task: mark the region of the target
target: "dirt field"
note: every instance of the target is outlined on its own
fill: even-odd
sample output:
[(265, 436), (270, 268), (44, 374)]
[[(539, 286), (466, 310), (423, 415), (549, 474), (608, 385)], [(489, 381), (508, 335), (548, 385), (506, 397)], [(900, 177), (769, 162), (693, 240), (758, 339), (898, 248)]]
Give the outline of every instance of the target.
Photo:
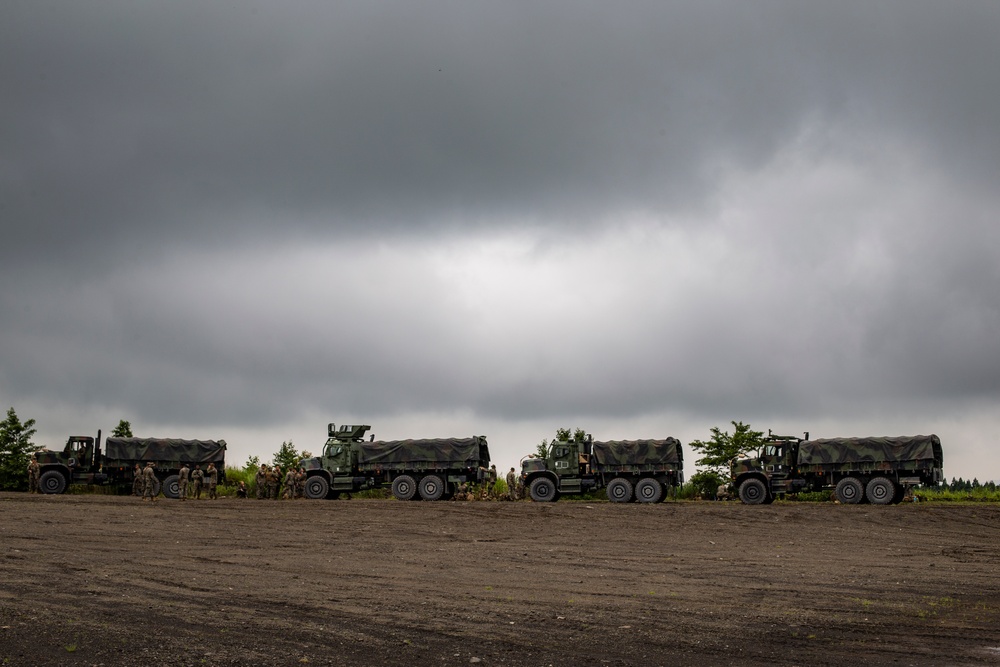
[(554, 665), (1000, 665), (1000, 507), (995, 506), (778, 504), (751, 508), (732, 503), (668, 503), (652, 505), (347, 501), (142, 501), (114, 496), (33, 496), (0, 493), (0, 665)]

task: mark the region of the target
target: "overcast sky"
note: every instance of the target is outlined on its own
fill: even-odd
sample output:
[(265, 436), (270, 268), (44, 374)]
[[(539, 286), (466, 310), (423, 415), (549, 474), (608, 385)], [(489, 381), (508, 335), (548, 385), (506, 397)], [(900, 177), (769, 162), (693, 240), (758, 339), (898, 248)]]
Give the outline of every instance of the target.
[(938, 433), (944, 444), (947, 476), (1000, 478), (1000, 2), (467, 2), (90, 2), (6, 0), (0, 10), (0, 401), (38, 424), (37, 444), (59, 447), (70, 434), (106, 433), (125, 417), (139, 436), (226, 438), (232, 465), (255, 453), (268, 461), (284, 439), (318, 453), (329, 423), (370, 423), (377, 438), (487, 435), (498, 468), (511, 467), (559, 427), (582, 427), (599, 439), (679, 437), (685, 443), (740, 419), (760, 430), (823, 437)]

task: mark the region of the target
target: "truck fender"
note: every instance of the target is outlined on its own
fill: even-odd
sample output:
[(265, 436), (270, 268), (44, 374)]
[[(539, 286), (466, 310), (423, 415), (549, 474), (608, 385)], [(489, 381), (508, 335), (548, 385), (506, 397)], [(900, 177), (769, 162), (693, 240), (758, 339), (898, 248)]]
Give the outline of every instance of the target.
[(550, 479), (556, 485), (557, 489), (559, 484), (557, 476), (552, 472), (548, 470), (541, 471), (536, 471), (528, 475), (524, 482), (524, 486), (527, 487), (536, 479), (543, 477)]

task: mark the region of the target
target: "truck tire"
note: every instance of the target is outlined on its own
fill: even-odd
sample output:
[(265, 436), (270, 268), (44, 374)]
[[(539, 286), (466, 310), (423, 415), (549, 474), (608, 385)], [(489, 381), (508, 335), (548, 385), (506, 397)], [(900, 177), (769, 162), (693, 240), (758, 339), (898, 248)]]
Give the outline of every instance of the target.
[(319, 500), (327, 498), (329, 491), (329, 483), (322, 475), (315, 475), (307, 478), (303, 493), (304, 497), (311, 500)]
[(752, 505), (769, 504), (769, 499), (770, 495), (766, 485), (762, 480), (755, 478), (750, 478), (742, 482), (739, 487), (738, 494), (743, 504)]
[(633, 489), (632, 485), (627, 479), (621, 478), (615, 478), (608, 483), (606, 490), (606, 494), (609, 501), (619, 503), (630, 502), (633, 498)]
[(43, 473), (39, 479), (39, 492), (46, 494), (60, 494), (65, 492), (67, 484), (66, 478), (61, 472), (54, 470), (50, 470)]
[(445, 484), (439, 476), (435, 475), (427, 475), (422, 478), (418, 484), (420, 497), (426, 501), (433, 501), (440, 500), (444, 494)]
[(865, 493), (868, 500), (871, 504), (882, 505), (887, 505), (892, 503), (897, 493), (895, 484), (889, 479), (883, 476), (877, 476), (870, 480), (866, 487)]
[(415, 480), (409, 475), (400, 475), (393, 480), (392, 485), (392, 493), (395, 498), (399, 500), (411, 500), (417, 495), (417, 486)]
[(663, 495), (663, 488), (659, 481), (654, 478), (643, 478), (636, 483), (635, 488), (635, 494), (636, 500), (642, 503), (655, 503), (660, 501)]
[(542, 477), (532, 481), (529, 487), (529, 494), (532, 500), (536, 502), (551, 502), (555, 501), (557, 497), (555, 484), (550, 479)]
[(862, 502), (864, 498), (864, 485), (858, 478), (852, 477), (845, 477), (838, 482), (835, 488), (834, 495), (842, 504), (857, 504)]
[(180, 497), (179, 476), (177, 475), (169, 475), (164, 481), (162, 486), (163, 490), (163, 495), (167, 498), (176, 499)]

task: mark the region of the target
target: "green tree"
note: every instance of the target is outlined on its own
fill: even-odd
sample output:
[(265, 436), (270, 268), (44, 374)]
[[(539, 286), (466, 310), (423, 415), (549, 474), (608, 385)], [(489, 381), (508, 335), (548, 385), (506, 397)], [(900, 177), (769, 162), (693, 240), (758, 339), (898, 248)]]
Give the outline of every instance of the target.
[(698, 440), (691, 442), (689, 446), (701, 455), (694, 463), (708, 472), (714, 473), (721, 478), (728, 478), (730, 461), (745, 456), (752, 451), (758, 451), (764, 440), (763, 432), (752, 430), (749, 424), (733, 421), (734, 432), (731, 436), (728, 431), (723, 431), (717, 427), (711, 428), (712, 438), (707, 441)]
[(0, 425), (0, 490), (27, 490), (27, 466), (31, 455), (37, 448), (30, 440), (36, 432), (34, 419), (29, 419), (22, 423), (17, 416), (12, 406), (7, 412), (7, 417)]
[(273, 455), (273, 464), (280, 466), (282, 471), (286, 471), (291, 467), (297, 466), (302, 457), (300, 453), (296, 451), (291, 440), (283, 442), (278, 452)]
[(534, 454), (534, 458), (544, 459), (547, 457), (548, 451), (548, 441), (544, 439), (536, 446), (536, 450)]
[[(582, 429), (578, 428), (573, 431), (567, 428), (557, 428), (556, 435), (552, 442), (563, 441), (582, 441), (586, 436), (586, 432)], [(536, 446), (535, 458), (545, 459), (548, 453), (549, 441), (544, 440)]]
[(129, 438), (134, 437), (131, 428), (130, 422), (121, 418), (118, 425), (113, 429), (112, 434), (113, 437), (127, 437)]
[(259, 469), (260, 465), (260, 460), (258, 456), (254, 455), (248, 458), (242, 469), (244, 471), (250, 473), (255, 473)]

